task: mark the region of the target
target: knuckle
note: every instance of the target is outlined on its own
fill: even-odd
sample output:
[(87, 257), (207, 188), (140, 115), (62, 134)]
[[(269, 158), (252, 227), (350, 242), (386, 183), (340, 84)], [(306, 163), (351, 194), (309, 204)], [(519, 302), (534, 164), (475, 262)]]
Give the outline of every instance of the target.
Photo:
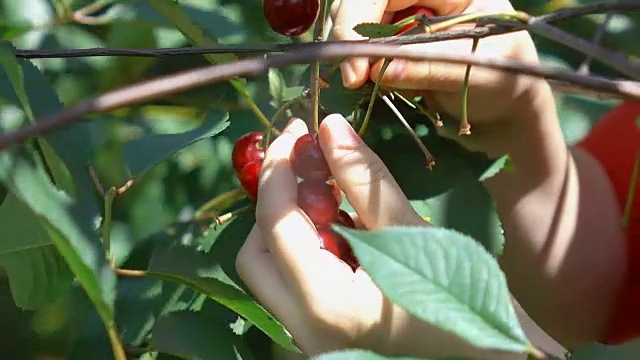
[(369, 149), (363, 146), (351, 149), (337, 150), (334, 153), (334, 157), (338, 166), (344, 170), (346, 176), (349, 180), (350, 184), (354, 186), (367, 186), (373, 183), (379, 182), (391, 176), (386, 166), (378, 156)]

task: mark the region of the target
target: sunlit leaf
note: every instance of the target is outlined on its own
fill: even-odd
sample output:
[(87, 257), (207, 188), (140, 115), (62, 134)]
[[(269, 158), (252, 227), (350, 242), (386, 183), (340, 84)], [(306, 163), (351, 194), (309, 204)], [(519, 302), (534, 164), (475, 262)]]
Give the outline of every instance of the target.
[(123, 147), (123, 155), (132, 176), (137, 177), (150, 168), (160, 162), (164, 160), (179, 150), (201, 140), (218, 134), (229, 126), (229, 114), (214, 108), (206, 116), (202, 124), (197, 128), (183, 133), (173, 134), (162, 134), (146, 136), (128, 143)]
[(516, 352), (527, 352), (530, 345), (520, 325), (510, 299), (505, 277), (494, 258), (479, 244), (471, 238), (451, 229), (432, 227), (388, 227), (379, 231), (360, 231), (337, 227), (337, 231), (347, 238), (360, 262), (375, 282), (391, 300), (419, 318), (458, 335), (478, 347)]
[(251, 353), (239, 336), (234, 334), (230, 328), (226, 327), (216, 319), (201, 311), (197, 312), (189, 311), (181, 311), (167, 314), (159, 318), (154, 325), (151, 346), (154, 350), (164, 353), (171, 354), (190, 359), (207, 360), (253, 360)]

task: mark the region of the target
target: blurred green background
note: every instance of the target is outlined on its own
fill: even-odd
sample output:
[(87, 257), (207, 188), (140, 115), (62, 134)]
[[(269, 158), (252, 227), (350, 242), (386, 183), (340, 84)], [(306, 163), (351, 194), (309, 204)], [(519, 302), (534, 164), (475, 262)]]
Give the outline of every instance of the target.
[[(221, 135), (192, 145), (151, 169), (114, 204), (113, 246), (119, 263), (144, 267), (148, 261), (148, 248), (157, 234), (213, 197), (238, 186), (230, 165), (230, 155), (234, 140), (246, 132), (263, 128), (227, 82), (167, 97), (163, 100), (92, 117), (90, 121), (91, 138), (82, 140), (95, 151), (94, 165), (105, 186), (121, 186), (129, 178), (120, 153), (125, 143), (146, 135), (179, 133), (198, 127), (203, 116), (213, 106), (230, 112), (231, 125)], [(136, 48), (180, 47), (190, 45), (184, 36), (164, 17), (145, 1), (116, 1), (93, 14), (95, 24), (57, 23), (56, 7), (64, 3), (76, 10), (88, 5), (90, 1), (56, 0), (0, 0), (0, 37), (11, 42), (17, 49)], [(414, 173), (415, 165), (423, 160), (413, 144), (381, 124), (371, 140), (417, 208), (440, 224), (451, 226), (471, 233), (495, 252), (500, 245), (501, 230), (494, 214), (486, 212), (491, 202), (476, 183), (449, 191), (454, 185), (443, 188), (435, 179), (440, 177), (476, 178), (483, 168), (471, 169), (470, 175), (459, 169), (456, 162), (443, 162), (443, 169), (423, 177)], [(88, 302), (80, 291), (70, 292), (36, 311), (22, 311), (14, 305), (8, 280), (5, 276), (0, 283), (0, 323), (8, 330), (0, 340), (0, 358), (5, 359), (37, 359), (87, 358), (83, 349), (99, 349), (108, 346)], [(161, 58), (107, 57), (33, 60), (68, 106), (105, 91), (153, 77), (208, 64), (202, 56), (176, 56)], [(180, 0), (181, 4), (194, 22), (209, 36), (227, 44), (254, 44), (284, 43), (293, 41), (271, 31), (263, 18), (260, 0)], [(153, 282), (130, 284), (126, 279), (120, 283), (119, 316), (129, 318), (124, 337), (132, 344), (141, 344), (151, 321), (147, 306), (152, 293), (169, 291)], [(567, 143), (579, 141), (606, 111), (617, 103), (612, 100), (596, 100), (578, 96), (557, 94), (558, 110)], [(629, 56), (640, 56), (640, 13), (612, 16), (602, 39), (603, 46), (625, 52)], [(541, 38), (534, 37), (544, 63), (576, 70), (585, 59), (581, 54)], [(276, 111), (270, 91), (269, 77), (265, 75), (248, 82), (247, 90), (267, 117)], [(515, 9), (537, 14), (568, 6), (590, 3), (595, 1), (572, 1), (512, 0)], [(590, 16), (560, 24), (562, 28), (586, 39), (593, 37), (604, 16)], [(0, 78), (0, 117), (3, 122), (20, 121), (21, 113), (7, 98), (5, 80)], [(253, 328), (246, 336), (254, 354), (262, 354), (268, 347), (269, 340)], [(306, 67), (296, 66), (281, 72), (286, 84), (298, 84)], [(339, 103), (340, 93), (336, 91), (324, 102), (330, 111), (347, 111), (353, 103)], [(456, 149), (434, 137), (435, 149), (440, 149), (440, 158), (453, 157)], [(209, 302), (209, 308), (200, 310), (226, 322), (229, 315)], [(603, 75), (618, 76), (610, 69), (594, 61), (590, 71)], [(0, 218), (0, 226), (12, 226), (21, 219), (17, 218)], [(378, 117), (385, 117), (385, 110), (380, 110)]]

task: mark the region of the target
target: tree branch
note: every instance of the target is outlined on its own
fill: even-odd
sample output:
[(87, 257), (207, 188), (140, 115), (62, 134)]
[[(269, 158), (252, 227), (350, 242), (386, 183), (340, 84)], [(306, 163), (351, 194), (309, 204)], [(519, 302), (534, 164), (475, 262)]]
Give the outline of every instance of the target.
[(395, 45), (356, 43), (316, 43), (309, 45), (306, 51), (302, 52), (263, 56), (195, 69), (180, 73), (161, 77), (114, 90), (84, 101), (59, 113), (44, 118), (33, 124), (0, 137), (0, 151), (34, 136), (46, 133), (74, 122), (85, 115), (97, 112), (104, 112), (158, 98), (164, 96), (241, 76), (254, 76), (264, 73), (270, 68), (281, 68), (294, 64), (307, 64), (317, 60), (338, 60), (348, 57), (376, 57), (381, 58), (390, 57), (477, 66), (503, 71), (514, 74), (521, 74), (573, 84), (581, 88), (612, 94), (627, 100), (640, 101), (640, 83), (631, 81), (616, 81), (590, 75), (580, 75), (572, 72), (506, 59), (474, 55), (424, 53), (420, 49), (402, 47)]

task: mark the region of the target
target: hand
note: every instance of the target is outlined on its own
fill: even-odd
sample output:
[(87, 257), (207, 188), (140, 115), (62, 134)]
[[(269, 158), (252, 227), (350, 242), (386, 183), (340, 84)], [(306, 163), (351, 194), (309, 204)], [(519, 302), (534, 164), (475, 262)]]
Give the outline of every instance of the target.
[[(308, 131), (303, 121), (294, 119), (268, 149), (261, 173), (255, 224), (238, 255), (236, 263), (239, 275), (261, 303), (283, 322), (305, 353), (309, 356), (335, 349), (354, 347), (368, 347), (380, 331), (384, 310), (391, 305), (362, 269), (353, 272), (350, 267), (327, 251), (320, 249), (315, 227), (297, 205), (297, 180), (290, 166), (290, 157), (295, 140)], [(380, 159), (361, 140), (341, 115), (331, 115), (322, 122), (319, 132), (320, 142), (333, 176), (358, 214), (353, 218), (360, 228), (376, 229), (388, 225), (422, 225), (427, 224), (415, 211)]]
[[(261, 174), (255, 224), (237, 256), (236, 265), (239, 275), (255, 296), (291, 333), (305, 355), (310, 357), (325, 352), (348, 348), (362, 348), (388, 355), (408, 355), (426, 357), (455, 355), (504, 360), (523, 359), (522, 355), (479, 351), (458, 338), (417, 319), (389, 301), (361, 268), (354, 271), (346, 264), (319, 246), (317, 233), (314, 226), (297, 204), (297, 180), (290, 166), (290, 158), (295, 140), (308, 131), (303, 121), (295, 118), (267, 150)], [(390, 225), (429, 226), (426, 222), (417, 214), (379, 157), (365, 145), (341, 115), (330, 115), (320, 124), (319, 139), (325, 156), (336, 181), (357, 213), (354, 218), (358, 228), (375, 229)]]
[[(556, 111), (548, 85), (544, 82), (487, 69), (476, 67), (471, 69), (468, 111), (472, 136), (458, 136), (458, 124), (447, 124), (438, 130), (442, 135), (453, 139), (473, 150), (486, 152), (491, 156), (498, 156), (511, 151), (511, 147), (521, 142), (513, 137), (515, 133), (532, 133), (523, 129), (515, 128), (508, 124), (528, 121), (532, 112), (545, 112), (549, 109)], [(390, 23), (394, 12), (416, 5), (431, 8), (439, 16), (455, 14), (481, 12), (514, 12), (510, 2), (506, 0), (336, 0), (331, 7), (332, 25), (331, 36), (337, 40), (359, 40), (364, 38), (352, 29), (358, 23)], [(460, 65), (394, 59), (385, 72), (381, 81), (381, 87), (397, 89), (409, 96), (423, 96), (430, 107), (459, 119), (461, 115), (462, 103), (461, 93), (466, 66)], [(534, 44), (527, 32), (523, 31), (480, 39), (476, 54), (537, 63), (538, 58)], [(349, 88), (358, 88), (368, 80), (376, 81), (383, 59), (370, 66), (368, 59), (355, 58), (344, 62), (341, 67), (344, 85)], [(471, 54), (472, 40), (464, 39), (424, 44), (405, 45), (425, 52), (463, 54)], [(553, 111), (538, 117), (552, 122), (556, 116)], [(454, 28), (469, 28), (475, 25), (465, 24)]]

